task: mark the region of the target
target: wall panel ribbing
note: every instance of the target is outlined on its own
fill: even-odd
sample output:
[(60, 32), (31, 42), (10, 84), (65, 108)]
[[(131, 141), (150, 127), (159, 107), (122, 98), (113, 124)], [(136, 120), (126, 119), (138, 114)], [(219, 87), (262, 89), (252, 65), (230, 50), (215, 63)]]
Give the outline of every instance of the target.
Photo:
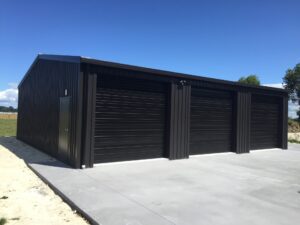
[(172, 83), (170, 93), (170, 130), (169, 153), (169, 159), (174, 159), (189, 158), (189, 150), (190, 116), (190, 108), (191, 86), (183, 86)]
[(248, 153), (250, 148), (250, 129), (251, 109), (251, 93), (247, 92), (238, 92), (236, 98), (236, 152), (239, 153)]
[(288, 139), (287, 135), (288, 131), (288, 97), (284, 97), (282, 98), (281, 113), (281, 120), (282, 124), (281, 135), (281, 148), (283, 149), (287, 149), (288, 147)]

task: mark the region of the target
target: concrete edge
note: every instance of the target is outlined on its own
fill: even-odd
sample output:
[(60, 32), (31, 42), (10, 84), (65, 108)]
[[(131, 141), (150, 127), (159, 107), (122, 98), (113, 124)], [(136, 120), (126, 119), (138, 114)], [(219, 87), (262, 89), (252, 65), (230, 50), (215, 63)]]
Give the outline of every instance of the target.
[(235, 152), (221, 152), (217, 153), (209, 153), (201, 154), (189, 155), (189, 158), (193, 158), (204, 157), (216, 156), (221, 155), (233, 155), (231, 154), (237, 155), (237, 153)]
[(64, 194), (57, 188), (48, 180), (36, 170), (30, 164), (25, 162), (29, 169), (30, 168), (32, 170), (35, 175), (36, 175), (46, 184), (54, 191), (54, 193), (61, 197), (64, 202), (70, 206), (72, 210), (76, 210), (76, 212), (90, 223), (90, 224), (95, 225), (102, 225), (97, 222), (91, 217), (82, 209), (76, 205), (73, 201)]
[[(169, 159), (167, 158), (155, 158), (151, 159), (144, 159), (134, 160), (124, 161), (110, 162), (100, 163), (96, 163), (95, 162), (94, 167), (99, 167), (114, 165), (119, 165), (130, 164), (150, 162), (157, 161), (169, 161)], [(85, 167), (86, 166), (82, 167), (85, 168)]]
[(270, 148), (268, 149), (255, 149), (248, 151), (251, 153), (268, 152), (266, 151), (284, 151), (287, 149), (277, 148)]

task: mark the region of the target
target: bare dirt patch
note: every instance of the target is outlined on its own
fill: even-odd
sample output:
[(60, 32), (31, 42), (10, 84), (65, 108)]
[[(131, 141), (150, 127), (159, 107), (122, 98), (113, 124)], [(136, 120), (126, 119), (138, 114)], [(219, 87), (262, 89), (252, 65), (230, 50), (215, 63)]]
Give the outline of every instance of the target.
[(66, 224), (79, 225), (84, 225), (88, 224), (82, 217), (77, 214), (58, 196), (44, 183), (27, 167), (23, 160), (19, 158), (3, 146), (0, 144), (0, 218), (5, 218), (8, 224), (37, 225), (62, 225)]

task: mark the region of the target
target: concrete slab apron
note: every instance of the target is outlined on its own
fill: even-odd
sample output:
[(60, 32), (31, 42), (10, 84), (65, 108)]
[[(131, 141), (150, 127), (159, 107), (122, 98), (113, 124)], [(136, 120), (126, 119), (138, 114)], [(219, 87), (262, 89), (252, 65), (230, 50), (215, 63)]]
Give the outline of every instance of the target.
[(152, 210), (177, 225), (205, 225), (210, 224), (227, 225), (234, 225), (247, 224), (251, 225), (270, 224), (284, 224), (288, 225), (299, 224), (300, 218), (300, 176), (300, 151), (284, 151), (277, 149), (266, 151), (256, 151), (251, 154), (238, 155), (234, 154), (207, 156), (174, 161), (151, 161), (140, 163), (109, 164), (100, 166), (93, 169), (84, 170), (85, 173), (99, 181), (108, 185), (115, 190)]
[(165, 218), (146, 208), (142, 205), (130, 199), (107, 186), (102, 182), (84, 173), (85, 170), (79, 170), (73, 169), (61, 162), (13, 138), (0, 138), (0, 144), (4, 146), (16, 155), (24, 160), (30, 168), (74, 208), (80, 211), (88, 220), (94, 224), (113, 225), (168, 225), (173, 224)]
[(39, 164), (29, 164), (39, 175), (43, 177), (78, 207), (83, 211), (95, 222), (99, 224), (108, 225), (169, 225), (173, 223), (164, 218), (140, 204), (130, 199), (107, 186), (87, 175), (83, 173), (79, 170), (69, 169), (58, 167), (51, 167)]
[(75, 170), (56, 160), (14, 139), (5, 141), (5, 146), (25, 160), (31, 168), (45, 180), (72, 205), (77, 207), (88, 218), (96, 224), (111, 225), (205, 225), (209, 224), (220, 225), (259, 225), (263, 224), (282, 225), (298, 225), (300, 220), (300, 145), (290, 145), (288, 151), (277, 150), (261, 151), (254, 151), (249, 154), (231, 154), (209, 155), (191, 158), (187, 160), (178, 160), (172, 161), (164, 160), (102, 165), (93, 169)]

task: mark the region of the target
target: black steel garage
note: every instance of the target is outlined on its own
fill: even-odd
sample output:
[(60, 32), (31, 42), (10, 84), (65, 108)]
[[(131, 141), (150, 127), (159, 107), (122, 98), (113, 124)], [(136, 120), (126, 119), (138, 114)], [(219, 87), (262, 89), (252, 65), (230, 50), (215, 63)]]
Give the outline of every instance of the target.
[(246, 153), (252, 150), (271, 148), (287, 149), (287, 108), (288, 96), (285, 90), (267, 87), (245, 85), (234, 82), (120, 64), (74, 56), (38, 55), (19, 85), (19, 94), (17, 138), (62, 161), (76, 168), (91, 167), (98, 163), (157, 158), (181, 159), (187, 158), (191, 155), (224, 152)]

